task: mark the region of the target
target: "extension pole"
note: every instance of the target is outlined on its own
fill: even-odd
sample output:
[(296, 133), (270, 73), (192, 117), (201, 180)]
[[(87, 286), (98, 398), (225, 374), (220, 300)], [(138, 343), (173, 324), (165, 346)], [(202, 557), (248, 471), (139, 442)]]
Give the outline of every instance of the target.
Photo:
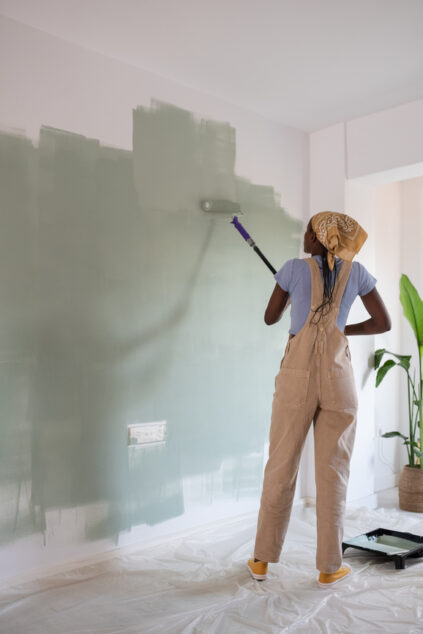
[(239, 221), (235, 214), (231, 222), (243, 237), (246, 241), (254, 250), (264, 262), (272, 272), (274, 275), (276, 272), (276, 270), (270, 263), (261, 251), (256, 245), (255, 243), (248, 233)]

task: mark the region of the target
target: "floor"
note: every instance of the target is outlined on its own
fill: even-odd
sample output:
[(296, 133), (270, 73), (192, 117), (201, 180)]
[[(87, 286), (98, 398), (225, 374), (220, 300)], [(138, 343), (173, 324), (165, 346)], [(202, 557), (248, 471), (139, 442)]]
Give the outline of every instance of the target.
[[(138, 633), (153, 634), (244, 634), (256, 632), (279, 633), (372, 634), (377, 632), (405, 634), (423, 633), (423, 559), (409, 559), (404, 570), (395, 570), (392, 560), (381, 554), (374, 555), (350, 548), (345, 551), (343, 560), (349, 562), (353, 571), (350, 577), (331, 589), (322, 589), (316, 584), (315, 553), (315, 507), (293, 508), (290, 524), (279, 564), (269, 564), (268, 578), (261, 582), (251, 579), (246, 564), (254, 544), (257, 515), (253, 514), (200, 529), (188, 537), (152, 548), (115, 556), (107, 560), (51, 576), (7, 587), (0, 592), (0, 632), (10, 634), (98, 634)], [(378, 508), (348, 505), (345, 518), (344, 539), (381, 527), (410, 532), (423, 535), (423, 515), (398, 510), (398, 490), (395, 488), (378, 494)]]

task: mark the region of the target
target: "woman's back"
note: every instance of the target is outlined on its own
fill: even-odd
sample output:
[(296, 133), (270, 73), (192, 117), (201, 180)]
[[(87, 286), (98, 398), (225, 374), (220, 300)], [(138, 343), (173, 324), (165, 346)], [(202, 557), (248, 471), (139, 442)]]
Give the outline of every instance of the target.
[[(289, 334), (297, 334), (301, 329), (306, 321), (310, 310), (311, 300), (311, 280), (310, 269), (305, 259), (294, 258), (287, 261), (274, 276), (278, 284), (285, 292), (289, 293), (291, 308), (291, 324)], [(375, 287), (377, 280), (374, 276), (370, 274), (364, 266), (355, 260), (352, 264), (349, 278), (343, 294), (337, 319), (338, 327), (343, 333), (351, 306), (358, 295), (362, 296), (367, 294)], [(336, 257), (335, 264), (337, 278), (342, 267), (343, 260)], [(311, 256), (317, 261), (323, 279), (322, 258), (320, 254)], [(335, 270), (331, 272), (332, 286), (335, 275)]]

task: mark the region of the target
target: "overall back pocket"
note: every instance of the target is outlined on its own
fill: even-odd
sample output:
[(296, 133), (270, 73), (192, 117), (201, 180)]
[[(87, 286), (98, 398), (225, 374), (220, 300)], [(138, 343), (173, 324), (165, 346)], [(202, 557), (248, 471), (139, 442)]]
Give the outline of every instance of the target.
[(328, 401), (330, 406), (338, 409), (349, 408), (358, 408), (358, 399), (353, 370), (351, 366), (347, 366), (343, 368), (333, 368), (328, 371), (327, 391)]
[(310, 375), (310, 369), (299, 369), (289, 368), (282, 366), (279, 372), (275, 379), (275, 397), (288, 407), (298, 407), (305, 404), (307, 397)]

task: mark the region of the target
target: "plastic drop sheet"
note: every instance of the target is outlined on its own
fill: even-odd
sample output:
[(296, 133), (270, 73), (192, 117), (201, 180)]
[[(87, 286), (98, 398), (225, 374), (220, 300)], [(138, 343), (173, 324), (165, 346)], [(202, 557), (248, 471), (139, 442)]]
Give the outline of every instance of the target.
[[(294, 508), (279, 564), (270, 564), (267, 580), (259, 582), (250, 577), (246, 562), (252, 554), (256, 530), (257, 514), (213, 524), (174, 541), (113, 556), (107, 560), (31, 581), (2, 587), (0, 597), (0, 632), (10, 634), (82, 634), (153, 633), (168, 634), (279, 633), (371, 634), (378, 633), (417, 634), (423, 632), (423, 559), (408, 559), (404, 570), (395, 570), (394, 562), (382, 554), (374, 554), (348, 548), (342, 558), (352, 566), (352, 576), (330, 588), (321, 588), (316, 584), (318, 572), (315, 567), (316, 527), (315, 507)], [(363, 506), (345, 510), (344, 539), (381, 527), (423, 535), (423, 518), (421, 514), (405, 513), (397, 509), (372, 509)]]

